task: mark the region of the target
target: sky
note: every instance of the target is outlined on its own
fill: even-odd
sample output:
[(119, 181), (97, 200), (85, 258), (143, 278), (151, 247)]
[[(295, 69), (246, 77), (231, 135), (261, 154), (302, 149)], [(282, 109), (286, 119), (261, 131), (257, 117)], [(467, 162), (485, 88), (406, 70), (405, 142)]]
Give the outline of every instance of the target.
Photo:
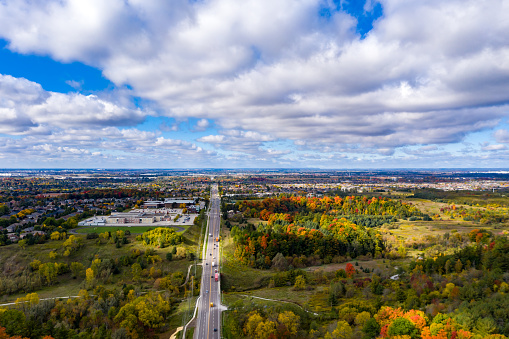
[(505, 0), (366, 0), (61, 0), (0, 0), (0, 168), (321, 168), (325, 169), (410, 168), (508, 168), (509, 162), (509, 2)]

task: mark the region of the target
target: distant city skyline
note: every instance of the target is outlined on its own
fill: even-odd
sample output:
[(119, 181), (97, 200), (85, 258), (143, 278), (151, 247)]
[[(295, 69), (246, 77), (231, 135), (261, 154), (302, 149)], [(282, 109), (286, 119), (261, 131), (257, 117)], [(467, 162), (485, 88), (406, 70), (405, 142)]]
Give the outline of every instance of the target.
[(0, 5), (0, 168), (153, 168), (311, 168), (322, 169), (509, 168), (509, 26), (507, 1), (369, 0), (364, 1), (284, 0), (219, 0), (191, 1), (89, 0), (1, 1)]

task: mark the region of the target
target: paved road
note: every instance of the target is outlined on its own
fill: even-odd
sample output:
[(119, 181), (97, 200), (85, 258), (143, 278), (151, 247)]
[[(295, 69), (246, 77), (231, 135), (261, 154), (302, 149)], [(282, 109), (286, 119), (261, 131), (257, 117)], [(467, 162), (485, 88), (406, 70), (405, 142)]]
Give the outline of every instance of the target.
[[(220, 338), (220, 329), (221, 319), (219, 282), (215, 282), (215, 270), (219, 275), (219, 268), (218, 264), (219, 256), (219, 246), (215, 239), (219, 237), (220, 219), (220, 199), (218, 193), (218, 187), (215, 183), (211, 189), (211, 207), (209, 217), (209, 229), (204, 242), (205, 244), (203, 252), (203, 271), (200, 294), (201, 297), (198, 305), (197, 326), (194, 336), (195, 339), (205, 339)], [(214, 268), (211, 264), (214, 263)]]

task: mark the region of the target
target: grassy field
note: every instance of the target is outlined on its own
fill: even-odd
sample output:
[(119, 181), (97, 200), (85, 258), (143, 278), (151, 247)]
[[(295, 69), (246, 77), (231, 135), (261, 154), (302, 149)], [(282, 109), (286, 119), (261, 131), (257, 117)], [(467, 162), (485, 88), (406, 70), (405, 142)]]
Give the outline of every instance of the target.
[[(190, 306), (187, 299), (183, 301), (178, 305), (176, 309), (172, 314), (169, 319), (169, 326), (171, 330), (164, 334), (160, 335), (160, 338), (168, 338), (175, 332), (178, 327), (182, 326), (186, 323), (192, 318), (195, 308), (197, 298), (196, 296), (192, 298)], [(189, 334), (189, 328), (188, 331)]]
[(272, 271), (256, 269), (240, 264), (234, 256), (234, 246), (233, 239), (229, 237), (229, 233), (226, 229), (222, 231), (222, 239), (221, 243), (222, 255), (222, 263), (221, 267), (222, 277), (222, 281), (221, 286), (223, 290), (247, 290), (261, 287), (264, 280), (272, 275)]
[[(102, 226), (96, 227), (91, 226), (87, 227), (81, 227), (75, 229), (77, 233), (83, 234), (94, 233), (113, 232), (118, 230), (122, 230), (124, 231), (129, 230), (133, 234), (140, 234), (147, 231), (156, 228), (153, 226)], [(183, 230), (179, 230), (178, 228), (170, 226), (167, 228), (173, 228), (179, 233), (183, 233), (187, 231), (190, 227), (189, 225), (183, 225), (179, 228), (183, 228)]]

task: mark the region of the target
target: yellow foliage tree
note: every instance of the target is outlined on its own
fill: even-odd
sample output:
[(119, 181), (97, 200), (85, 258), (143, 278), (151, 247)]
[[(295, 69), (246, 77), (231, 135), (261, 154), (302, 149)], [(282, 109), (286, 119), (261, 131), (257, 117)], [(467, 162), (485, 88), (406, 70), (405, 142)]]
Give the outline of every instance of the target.
[(248, 318), (244, 326), (244, 331), (246, 335), (254, 337), (256, 331), (259, 324), (263, 322), (263, 317), (256, 311), (252, 311), (248, 317)]
[(53, 240), (59, 240), (61, 235), (60, 232), (56, 231), (52, 233), (51, 234), (50, 239)]
[(292, 312), (290, 311), (284, 311), (278, 315), (278, 322), (284, 325), (287, 329), (292, 335), (296, 335), (300, 325), (300, 317)]
[(268, 321), (260, 322), (258, 325), (256, 329), (255, 338), (258, 339), (266, 339), (275, 334), (276, 332), (276, 325), (273, 321), (267, 320)]
[(370, 313), (366, 311), (364, 311), (362, 312), (357, 314), (357, 315), (355, 318), (355, 324), (361, 327), (364, 326), (364, 325), (371, 317)]
[(332, 333), (332, 338), (337, 339), (348, 339), (352, 338), (353, 332), (353, 331), (350, 325), (346, 321), (342, 320), (339, 320), (337, 324), (336, 328)]
[(300, 275), (296, 277), (294, 286), (294, 290), (304, 290), (306, 287), (306, 282), (304, 276)]
[(89, 283), (93, 282), (93, 281), (95, 277), (94, 270), (93, 272), (92, 268), (87, 268), (86, 271), (86, 279), (87, 283)]
[[(149, 293), (149, 294), (132, 300), (121, 308), (113, 320), (119, 322), (121, 327), (125, 327), (130, 331), (135, 331), (140, 323), (146, 328), (150, 328), (151, 329), (160, 327), (170, 310), (170, 304), (161, 295), (157, 295), (153, 293)], [(131, 290), (128, 295), (131, 295), (131, 291), (135, 292)]]
[(35, 271), (39, 269), (39, 268), (42, 264), (43, 263), (39, 260), (34, 260), (30, 263), (30, 267)]

